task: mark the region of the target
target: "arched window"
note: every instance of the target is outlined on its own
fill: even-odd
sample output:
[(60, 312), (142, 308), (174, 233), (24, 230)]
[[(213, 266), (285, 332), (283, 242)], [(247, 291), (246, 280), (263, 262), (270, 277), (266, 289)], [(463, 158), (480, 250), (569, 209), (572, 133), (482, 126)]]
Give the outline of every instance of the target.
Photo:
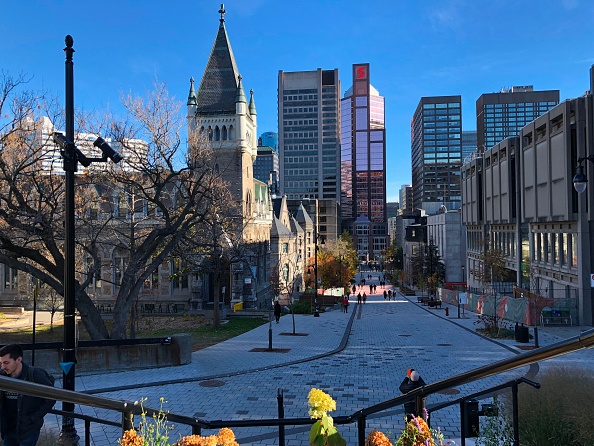
[(210, 125), (208, 128), (208, 140), (211, 141), (213, 140), (213, 131)]
[(228, 139), (230, 140), (235, 140), (234, 129), (232, 125), (230, 125), (229, 128), (228, 135)]
[(217, 126), (215, 127), (214, 136), (214, 140), (216, 141), (220, 141), (220, 130), (219, 126)]
[(222, 140), (226, 140), (228, 139), (227, 128), (228, 127), (224, 126), (222, 128)]

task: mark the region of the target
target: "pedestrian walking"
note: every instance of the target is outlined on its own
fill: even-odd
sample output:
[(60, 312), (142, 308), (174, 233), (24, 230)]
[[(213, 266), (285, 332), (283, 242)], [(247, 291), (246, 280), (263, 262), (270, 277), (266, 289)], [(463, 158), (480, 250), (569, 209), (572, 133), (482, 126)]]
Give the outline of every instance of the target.
[(392, 298), (392, 290), (388, 290), (388, 297), (390, 301)]
[(360, 304), (361, 304), (362, 298), (362, 296), (360, 292), (359, 292), (357, 296), (357, 303)]
[(363, 302), (364, 304), (366, 303), (367, 295), (364, 291), (362, 298), (363, 298)]
[(281, 308), (280, 304), (278, 300), (276, 300), (274, 306), (274, 313), (276, 321), (276, 323), (279, 323), (280, 318), (281, 314)]
[(387, 291), (385, 289), (383, 293), (384, 300), (386, 300), (388, 295)]
[[(411, 368), (407, 370), (407, 375), (402, 382), (399, 387), (400, 392), (404, 394), (408, 393), (418, 388), (426, 385), (426, 384), (420, 375), (416, 370)], [(410, 421), (417, 416), (416, 403), (415, 398), (404, 403), (404, 407), (406, 416), (408, 421)]]
[[(39, 438), (45, 415), (51, 410), (55, 402), (54, 400), (25, 395), (10, 391), (0, 391), (0, 433), (4, 446), (35, 446)], [(11, 344), (0, 348), (1, 375), (49, 386), (54, 386), (53, 380), (47, 372), (40, 368), (30, 366), (23, 361), (23, 350), (19, 345)]]
[(343, 298), (343, 302), (344, 312), (347, 313), (348, 313), (348, 311), (349, 301), (348, 296), (345, 295)]
[(356, 285), (354, 284), (352, 288), (353, 295), (356, 291)]

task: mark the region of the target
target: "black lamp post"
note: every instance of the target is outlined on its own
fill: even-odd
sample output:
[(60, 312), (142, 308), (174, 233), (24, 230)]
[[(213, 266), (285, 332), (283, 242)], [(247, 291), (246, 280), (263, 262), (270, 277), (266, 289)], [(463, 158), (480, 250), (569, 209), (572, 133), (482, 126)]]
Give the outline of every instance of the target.
[[(73, 38), (68, 34), (65, 39), (66, 46), (64, 50), (66, 54), (65, 71), (65, 117), (66, 135), (59, 133), (54, 133), (53, 137), (54, 141), (60, 148), (63, 160), (63, 168), (65, 172), (65, 226), (64, 263), (64, 330), (63, 353), (61, 366), (63, 371), (63, 389), (75, 391), (75, 365), (76, 361), (75, 350), (75, 296), (76, 292), (75, 273), (75, 174), (79, 162), (87, 168), (92, 162), (106, 162), (108, 157), (115, 163), (119, 162), (122, 158), (99, 136), (93, 145), (103, 150), (103, 158), (88, 158), (74, 145), (74, 100), (73, 77)], [(74, 418), (63, 415), (59, 444), (64, 445), (78, 445), (79, 439), (74, 424)], [(74, 403), (62, 402), (62, 411), (74, 413)]]
[(315, 308), (314, 313), (314, 317), (318, 317), (320, 316), (319, 312), (318, 293), (318, 241), (317, 230), (314, 226), (314, 240), (315, 244), (314, 263), (314, 279), (315, 283), (314, 288), (315, 294), (314, 298), (315, 298), (314, 302)]

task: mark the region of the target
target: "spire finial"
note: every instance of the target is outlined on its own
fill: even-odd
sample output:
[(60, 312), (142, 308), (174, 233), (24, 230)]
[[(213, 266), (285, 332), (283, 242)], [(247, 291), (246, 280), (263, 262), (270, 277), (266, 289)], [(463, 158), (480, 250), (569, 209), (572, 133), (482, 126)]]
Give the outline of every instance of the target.
[(224, 19), (224, 14), (225, 16), (226, 10), (224, 8), (224, 4), (221, 4), (221, 7), (219, 11), (217, 11), (221, 14), (220, 21), (222, 24), (225, 20)]

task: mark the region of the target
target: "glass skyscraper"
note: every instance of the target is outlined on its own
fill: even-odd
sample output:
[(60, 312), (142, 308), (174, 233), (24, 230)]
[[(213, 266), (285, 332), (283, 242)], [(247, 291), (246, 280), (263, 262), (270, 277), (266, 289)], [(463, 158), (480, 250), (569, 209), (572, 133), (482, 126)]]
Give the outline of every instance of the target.
[(354, 64), (353, 69), (353, 84), (341, 101), (341, 210), (343, 227), (351, 232), (360, 260), (377, 260), (387, 245), (386, 174), (385, 164), (386, 152), (384, 99), (370, 83), (369, 64)]
[(534, 91), (533, 86), (516, 86), (509, 88), (503, 89), (498, 93), (483, 94), (478, 99), (476, 103), (477, 129), (477, 147), (479, 154), (489, 149), (507, 137), (519, 135), (522, 128), (558, 104), (560, 95), (559, 90)]
[(258, 146), (267, 146), (273, 148), (277, 153), (278, 151), (278, 133), (274, 132), (265, 132), (260, 135), (258, 142)]
[(474, 131), (462, 131), (462, 161), (464, 162), (465, 159), (471, 157), (472, 154), (477, 152), (477, 131), (473, 130)]
[(462, 147), (461, 131), (462, 127), (462, 117), (461, 96), (422, 97), (411, 121), (411, 157), (412, 171), (413, 205), (415, 209), (423, 209), (429, 214), (436, 214), (443, 204), (449, 210), (459, 209), (461, 205), (461, 193), (460, 174)]

